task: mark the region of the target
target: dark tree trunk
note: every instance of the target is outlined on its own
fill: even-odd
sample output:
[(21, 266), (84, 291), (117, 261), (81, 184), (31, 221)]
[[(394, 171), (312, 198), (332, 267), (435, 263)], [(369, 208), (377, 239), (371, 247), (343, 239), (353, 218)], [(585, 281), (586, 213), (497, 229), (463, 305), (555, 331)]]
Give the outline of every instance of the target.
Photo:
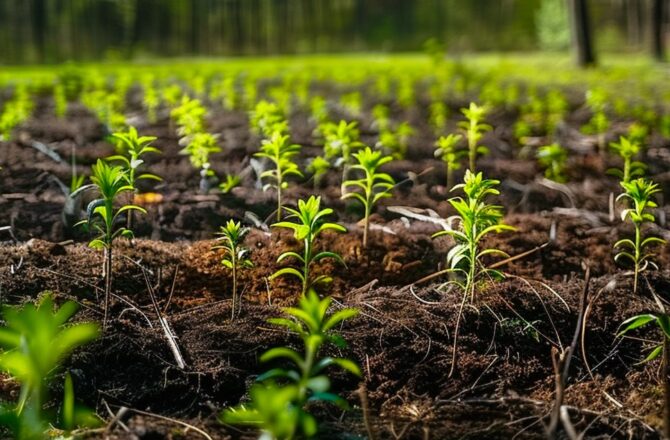
[(592, 39), (591, 24), (587, 0), (568, 0), (571, 18), (572, 37), (574, 49), (576, 53), (577, 62), (580, 67), (590, 66), (596, 64), (596, 59)]
[(654, 58), (659, 61), (665, 61), (665, 56), (664, 28), (666, 9), (666, 0), (654, 0), (652, 11), (652, 49)]

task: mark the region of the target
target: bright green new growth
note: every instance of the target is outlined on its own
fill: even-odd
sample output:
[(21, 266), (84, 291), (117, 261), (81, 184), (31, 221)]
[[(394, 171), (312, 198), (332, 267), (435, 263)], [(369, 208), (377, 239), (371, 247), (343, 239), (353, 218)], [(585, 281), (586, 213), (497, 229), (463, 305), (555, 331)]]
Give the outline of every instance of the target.
[(605, 136), (610, 126), (610, 122), (607, 115), (606, 111), (608, 100), (606, 92), (601, 89), (593, 89), (586, 92), (586, 103), (592, 112), (592, 117), (582, 129), (586, 134), (592, 134), (597, 136), (597, 145), (600, 152), (603, 154), (606, 146), (605, 141)]
[(224, 194), (229, 194), (234, 188), (238, 187), (241, 183), (241, 177), (236, 174), (227, 174), (224, 179), (219, 185), (220, 191)]
[[(178, 134), (183, 137), (187, 137), (204, 131), (205, 120), (205, 116), (207, 112), (205, 108), (198, 99), (192, 99), (185, 94), (182, 98), (180, 105), (172, 109), (170, 114), (172, 119), (175, 121), (178, 127)], [(181, 93), (180, 88), (177, 92)]]
[[(265, 383), (254, 385), (251, 390), (251, 406), (228, 409), (222, 413), (221, 418), (226, 423), (249, 425), (260, 428), (263, 432), (262, 438), (275, 439), (291, 439), (300, 434), (307, 438), (314, 436), (318, 430), (318, 422), (304, 407), (309, 402), (317, 401), (332, 402), (344, 409), (348, 408), (347, 402), (336, 394), (330, 392), (330, 379), (323, 371), (330, 366), (336, 366), (357, 376), (361, 375), (360, 369), (353, 361), (343, 358), (319, 357), (321, 350), (327, 345), (332, 344), (339, 348), (346, 348), (346, 341), (333, 330), (345, 321), (357, 315), (359, 310), (349, 308), (327, 315), (331, 300), (330, 296), (320, 300), (315, 291), (311, 290), (299, 300), (299, 308), (285, 308), (285, 313), (291, 318), (276, 318), (268, 321), (300, 335), (304, 348), (303, 354), (288, 347), (279, 347), (271, 349), (261, 356), (261, 362), (280, 360), (291, 362), (293, 369), (274, 368), (259, 376), (257, 380)], [(277, 385), (277, 379), (289, 382), (282, 386)]]
[(568, 151), (557, 143), (553, 143), (553, 144), (540, 147), (537, 152), (536, 156), (541, 166), (545, 169), (544, 173), (545, 177), (556, 182), (563, 183), (567, 181), (566, 172), (566, 162), (568, 155)]
[(468, 121), (459, 122), (459, 126), (465, 131), (468, 142), (469, 170), (475, 172), (476, 159), (478, 154), (488, 154), (488, 147), (478, 145), (484, 133), (491, 130), (491, 126), (483, 122), (484, 118), (489, 110), (484, 106), (479, 106), (475, 103), (471, 101), (469, 108), (460, 109)]
[(249, 268), (253, 267), (253, 262), (247, 257), (250, 250), (242, 245), (244, 238), (249, 233), (249, 228), (242, 227), (240, 222), (229, 220), (224, 226), (220, 227), (217, 240), (220, 244), (212, 248), (224, 250), (224, 256), (220, 263), (232, 271), (233, 290), (232, 295), (231, 319), (235, 318), (236, 309), (239, 308), (237, 290), (237, 277), (239, 269)]
[(324, 217), (333, 213), (333, 209), (327, 208), (321, 209), (320, 205), (321, 201), (320, 197), (311, 196), (307, 201), (299, 200), (297, 210), (286, 208), (289, 213), (288, 218), (296, 218), (296, 222), (283, 221), (271, 225), (275, 227), (285, 228), (293, 230), (295, 239), (304, 243), (303, 255), (290, 251), (282, 253), (277, 260), (277, 264), (288, 258), (294, 258), (302, 265), (301, 270), (291, 267), (285, 267), (275, 272), (270, 278), (271, 280), (282, 275), (291, 275), (297, 277), (302, 282), (302, 295), (306, 294), (310, 288), (331, 282), (332, 278), (326, 275), (320, 275), (312, 279), (310, 270), (312, 265), (325, 258), (332, 258), (344, 265), (346, 265), (339, 255), (333, 252), (325, 251), (314, 253), (316, 240), (321, 233), (328, 230), (339, 232), (346, 232), (345, 228), (339, 224), (324, 222)]
[[(21, 383), (21, 390), (18, 403), (15, 408), (1, 408), (0, 413), (0, 424), (10, 427), (18, 439), (27, 440), (43, 439), (49, 424), (54, 424), (55, 420), (50, 420), (43, 407), (48, 399), (48, 384), (63, 361), (74, 350), (98, 337), (99, 333), (98, 325), (91, 323), (68, 323), (79, 307), (76, 303), (69, 301), (56, 311), (51, 296), (47, 295), (36, 305), (28, 304), (20, 308), (5, 308), (3, 314), (6, 326), (0, 329), (0, 344), (5, 349), (0, 356), (0, 369), (8, 373)], [(91, 411), (81, 407), (75, 406), (71, 378), (67, 375), (61, 421), (55, 425), (64, 430), (69, 431), (78, 426), (94, 426), (100, 422)]]
[[(108, 157), (107, 161), (120, 161), (125, 172), (128, 183), (133, 189), (133, 195), (138, 192), (137, 181), (142, 180), (151, 180), (160, 181), (162, 180), (159, 176), (148, 173), (137, 175), (137, 171), (144, 162), (143, 156), (148, 153), (160, 153), (160, 150), (152, 146), (151, 143), (156, 140), (156, 137), (150, 136), (139, 136), (136, 128), (131, 126), (127, 132), (121, 132), (113, 133), (112, 136), (117, 142), (117, 150), (118, 154)], [(129, 211), (127, 225), (129, 229), (132, 225), (132, 211)]]
[(610, 146), (623, 161), (623, 170), (615, 169), (608, 170), (609, 173), (618, 177), (623, 183), (629, 183), (633, 177), (642, 177), (646, 168), (646, 164), (633, 159), (641, 152), (641, 145), (638, 143), (622, 136), (619, 141), (610, 143)]
[(313, 173), (314, 185), (315, 189), (321, 187), (321, 181), (323, 177), (331, 167), (330, 161), (321, 156), (317, 156), (312, 159), (307, 168), (307, 171)]
[(625, 198), (633, 203), (633, 207), (623, 210), (621, 214), (622, 220), (629, 219), (633, 225), (635, 230), (634, 241), (630, 239), (621, 239), (615, 243), (614, 249), (620, 248), (625, 249), (616, 254), (615, 261), (626, 259), (634, 265), (634, 286), (633, 293), (637, 293), (638, 276), (641, 271), (645, 270), (648, 265), (656, 266), (651, 259), (655, 254), (645, 253), (646, 247), (652, 244), (664, 244), (665, 240), (655, 237), (642, 238), (642, 228), (645, 223), (655, 221), (655, 217), (649, 210), (658, 206), (651, 198), (655, 193), (661, 192), (657, 184), (642, 178), (638, 178), (628, 183), (620, 182), (625, 192), (618, 196), (617, 200)]
[(93, 228), (99, 235), (89, 242), (89, 246), (95, 249), (103, 249), (106, 257), (103, 266), (103, 271), (105, 279), (105, 312), (103, 322), (106, 326), (109, 301), (112, 283), (112, 248), (113, 242), (117, 237), (122, 236), (132, 239), (134, 234), (131, 229), (118, 225), (118, 220), (122, 214), (132, 211), (147, 212), (142, 207), (130, 204), (115, 208), (115, 204), (122, 193), (131, 192), (135, 189), (130, 185), (126, 174), (121, 166), (113, 166), (100, 159), (92, 167), (91, 180), (94, 184), (84, 186), (70, 196), (74, 197), (87, 189), (96, 189), (101, 197), (89, 203), (87, 210), (88, 218), (79, 223), (86, 225), (88, 229)]
[(264, 192), (271, 187), (277, 190), (277, 221), (281, 220), (282, 212), (282, 190), (288, 187), (287, 177), (293, 176), (304, 177), (298, 166), (292, 158), (300, 152), (300, 145), (290, 143), (288, 135), (284, 135), (279, 131), (275, 131), (269, 140), (265, 139), (262, 142), (261, 151), (255, 154), (256, 157), (261, 157), (269, 159), (274, 165), (273, 169), (267, 170), (260, 174), (261, 179), (270, 180), (263, 187)]
[[(363, 150), (353, 155), (359, 163), (352, 166), (351, 170), (358, 170), (364, 173), (363, 177), (355, 180), (348, 180), (343, 182), (342, 186), (345, 191), (342, 195), (342, 199), (353, 198), (361, 202), (364, 208), (364, 223), (363, 246), (366, 249), (368, 240), (369, 228), (369, 218), (373, 208), (378, 201), (382, 198), (391, 197), (390, 191), (396, 183), (390, 175), (378, 171), (381, 166), (391, 161), (392, 157), (382, 156), (381, 152), (371, 150), (368, 146)], [(348, 187), (353, 187), (354, 191), (348, 191)]]
[(65, 117), (67, 111), (67, 107), (68, 103), (64, 85), (60, 82), (54, 85), (53, 93), (54, 105), (54, 113), (57, 118), (61, 118)]
[(446, 136), (441, 136), (436, 142), (435, 156), (440, 157), (445, 164), (447, 180), (446, 179), (447, 188), (451, 189), (453, 185), (453, 172), (461, 168), (461, 158), (465, 156), (467, 152), (457, 147), (463, 136), (456, 134), (450, 134)]
[(346, 168), (350, 162), (352, 153), (357, 149), (364, 146), (359, 140), (360, 136), (356, 121), (348, 122), (341, 120), (338, 124), (332, 123), (326, 124), (322, 129), (325, 140), (324, 151), (326, 159), (336, 159), (335, 165)]
[(254, 109), (250, 114), (250, 126), (257, 134), (267, 139), (273, 136), (275, 132), (286, 134), (288, 133), (288, 123), (280, 107), (276, 103), (263, 100), (257, 103)]
[(429, 124), (436, 136), (442, 135), (446, 130), (449, 113), (448, 108), (444, 102), (438, 101), (430, 104), (429, 109)]
[(481, 261), (482, 257), (489, 255), (495, 255), (508, 256), (503, 251), (495, 249), (480, 249), (480, 242), (488, 234), (515, 230), (515, 228), (501, 223), (503, 212), (500, 206), (486, 204), (486, 197), (500, 194), (495, 187), (500, 181), (489, 179), (484, 179), (481, 172), (476, 174), (467, 169), (463, 184), (456, 185), (452, 190), (463, 189), (466, 198), (456, 197), (448, 200), (458, 213), (448, 221), (458, 220), (458, 229), (451, 229), (434, 233), (433, 238), (445, 235), (452, 236), (457, 243), (448, 252), (447, 261), (452, 272), (461, 275), (466, 281), (449, 281), (461, 287), (470, 299), (474, 300), (476, 281), (484, 275), (495, 278), (500, 278), (504, 275), (498, 270), (486, 268)]
[(415, 131), (408, 122), (404, 122), (399, 124), (395, 130), (387, 129), (380, 132), (379, 139), (376, 146), (379, 148), (383, 149), (394, 158), (401, 160), (405, 158), (409, 144), (409, 140)]
[(180, 154), (189, 156), (190, 162), (194, 168), (200, 170), (200, 190), (204, 193), (208, 193), (210, 186), (210, 177), (214, 176), (214, 172), (211, 168), (211, 164), (209, 160), (210, 154), (219, 153), (221, 150), (217, 143), (217, 136), (207, 132), (198, 132), (188, 137), (188, 143), (186, 147), (180, 151)]

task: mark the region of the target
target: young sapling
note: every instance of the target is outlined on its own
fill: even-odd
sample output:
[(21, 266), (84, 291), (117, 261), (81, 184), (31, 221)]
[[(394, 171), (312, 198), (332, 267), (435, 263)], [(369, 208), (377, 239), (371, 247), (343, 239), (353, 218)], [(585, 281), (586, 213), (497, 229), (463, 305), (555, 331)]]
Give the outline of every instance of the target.
[(261, 356), (261, 362), (280, 360), (291, 365), (291, 368), (274, 368), (259, 376), (255, 385), (250, 389), (251, 405), (224, 410), (220, 418), (226, 423), (255, 426), (263, 432), (261, 438), (274, 439), (291, 439), (298, 435), (310, 438), (317, 434), (318, 428), (317, 420), (304, 408), (309, 401), (333, 402), (343, 409), (349, 408), (347, 402), (336, 394), (330, 391), (330, 379), (324, 371), (332, 365), (359, 377), (361, 372), (357, 364), (347, 358), (321, 357), (320, 353), (326, 345), (333, 345), (339, 349), (346, 347), (346, 341), (336, 330), (344, 321), (358, 315), (358, 309), (346, 308), (327, 315), (332, 300), (329, 296), (321, 300), (312, 289), (299, 300), (299, 307), (283, 309), (290, 318), (281, 318), (269, 319), (270, 323), (280, 326), (298, 335), (302, 341), (304, 348), (302, 353), (288, 347), (278, 347), (270, 349)]
[(211, 185), (210, 180), (215, 176), (214, 172), (211, 168), (209, 157), (212, 154), (220, 152), (221, 150), (217, 143), (217, 135), (205, 132), (198, 132), (186, 138), (188, 143), (186, 147), (180, 151), (180, 154), (189, 156), (189, 159), (194, 168), (199, 169), (200, 177), (199, 189), (204, 194), (208, 193)]
[(302, 295), (306, 294), (309, 289), (332, 281), (332, 278), (326, 275), (320, 275), (312, 279), (311, 272), (311, 266), (324, 258), (331, 258), (346, 266), (340, 255), (329, 251), (323, 251), (315, 253), (316, 240), (324, 231), (331, 230), (337, 232), (347, 232), (344, 227), (335, 223), (326, 222), (324, 218), (334, 212), (329, 208), (321, 209), (321, 197), (312, 196), (306, 201), (298, 200), (298, 209), (285, 208), (289, 213), (288, 218), (295, 218), (297, 222), (283, 221), (271, 225), (274, 227), (285, 228), (293, 230), (295, 239), (303, 242), (303, 255), (293, 251), (284, 252), (277, 258), (277, 264), (288, 258), (293, 258), (301, 264), (300, 270), (293, 267), (285, 267), (276, 271), (270, 278), (271, 280), (281, 275), (291, 275), (297, 277), (302, 282)]
[(663, 341), (654, 348), (646, 357), (643, 362), (649, 362), (655, 359), (662, 353), (662, 363), (661, 368), (663, 380), (664, 394), (664, 433), (666, 438), (670, 438), (670, 316), (664, 312), (660, 314), (643, 314), (634, 316), (621, 323), (625, 328), (617, 334), (618, 338), (633, 330), (651, 324), (655, 324), (661, 331)]
[(54, 303), (51, 295), (46, 294), (37, 305), (28, 304), (18, 308), (6, 308), (3, 312), (5, 326), (0, 329), (0, 344), (4, 349), (0, 357), (0, 369), (8, 373), (22, 385), (17, 406), (0, 408), (0, 424), (7, 425), (15, 433), (15, 438), (29, 440), (47, 438), (45, 433), (50, 425), (69, 431), (78, 426), (93, 426), (100, 422), (92, 412), (81, 407), (75, 407), (71, 384), (66, 377), (66, 398), (63, 404), (63, 411), (68, 417), (62, 417), (61, 423), (54, 423), (43, 408), (48, 399), (48, 386), (65, 358), (77, 348), (97, 338), (99, 334), (98, 325), (91, 323), (70, 323), (71, 319), (78, 309), (77, 303), (70, 301), (66, 302), (58, 309), (54, 309)]
[(224, 256), (221, 262), (222, 265), (231, 270), (233, 287), (232, 296), (231, 321), (235, 319), (236, 309), (240, 308), (237, 292), (238, 270), (253, 267), (253, 263), (248, 257), (249, 249), (243, 245), (244, 238), (249, 233), (249, 228), (242, 227), (240, 222), (229, 220), (224, 226), (220, 227), (217, 240), (220, 244), (212, 248), (224, 250)]
[(645, 252), (647, 247), (654, 244), (666, 244), (665, 240), (655, 237), (643, 238), (642, 229), (645, 223), (654, 223), (655, 217), (650, 211), (658, 205), (652, 200), (652, 196), (660, 191), (658, 185), (643, 178), (638, 178), (627, 183), (620, 182), (624, 192), (618, 196), (616, 200), (625, 199), (632, 203), (632, 207), (623, 210), (621, 214), (622, 221), (628, 219), (633, 224), (635, 232), (634, 240), (628, 239), (621, 239), (614, 244), (614, 249), (622, 249), (615, 256), (615, 262), (625, 259), (632, 263), (634, 268), (634, 280), (633, 293), (637, 293), (638, 279), (639, 273), (646, 269), (649, 265), (658, 268), (651, 259), (655, 254)]
[(448, 134), (450, 135), (440, 137), (436, 142), (435, 156), (440, 157), (445, 164), (447, 180), (446, 178), (447, 189), (451, 189), (453, 185), (453, 175), (454, 171), (460, 169), (461, 165), (461, 159), (467, 155), (467, 151), (457, 148), (462, 138), (462, 136), (458, 134)]
[(545, 169), (544, 173), (545, 177), (559, 183), (563, 183), (567, 181), (566, 172), (566, 164), (568, 153), (566, 149), (554, 142), (553, 144), (540, 147), (537, 152), (536, 156), (541, 166)]
[[(132, 195), (136, 195), (138, 191), (137, 181), (141, 180), (146, 180), (163, 181), (160, 177), (154, 174), (148, 173), (137, 174), (140, 167), (144, 162), (143, 156), (148, 153), (159, 153), (161, 152), (150, 144), (158, 138), (151, 136), (139, 136), (136, 128), (131, 126), (127, 132), (121, 132), (113, 133), (112, 136), (117, 142), (117, 150), (119, 154), (114, 155), (107, 158), (108, 161), (118, 161), (124, 169), (128, 183), (133, 188)], [(132, 210), (127, 212), (127, 228), (132, 228)]]
[(621, 136), (618, 142), (614, 142), (610, 143), (610, 146), (623, 162), (623, 167), (621, 170), (617, 169), (611, 169), (607, 172), (618, 177), (622, 183), (629, 183), (632, 178), (643, 176), (646, 168), (645, 164), (639, 161), (634, 160), (641, 150), (641, 145), (638, 143), (626, 137)]
[(488, 147), (478, 145), (484, 133), (491, 130), (491, 126), (483, 122), (488, 110), (486, 106), (479, 106), (475, 103), (471, 102), (468, 108), (460, 109), (468, 121), (462, 121), (458, 124), (465, 132), (468, 143), (469, 169), (472, 173), (476, 173), (476, 159), (479, 154), (488, 154)]
[(503, 251), (496, 249), (481, 249), (481, 242), (488, 234), (516, 230), (511, 226), (501, 223), (503, 212), (500, 206), (487, 204), (486, 200), (489, 196), (498, 195), (499, 191), (495, 187), (500, 182), (492, 179), (484, 179), (481, 172), (476, 174), (467, 169), (463, 184), (456, 185), (452, 190), (462, 189), (466, 198), (457, 197), (448, 200), (458, 214), (448, 219), (450, 223), (458, 221), (458, 228), (441, 231), (434, 234), (433, 238), (445, 235), (451, 236), (456, 243), (447, 254), (447, 261), (452, 272), (460, 276), (464, 281), (456, 280), (448, 282), (457, 285), (463, 289), (465, 296), (474, 301), (476, 281), (484, 275), (499, 279), (504, 275), (498, 270), (486, 268), (481, 260), (485, 255), (495, 255), (508, 256)]
[(317, 156), (312, 159), (307, 168), (308, 172), (312, 173), (313, 179), (314, 189), (320, 188), (322, 179), (331, 167), (331, 163), (326, 159), (322, 156)]
[(298, 166), (292, 159), (300, 152), (300, 145), (290, 143), (288, 135), (284, 135), (279, 131), (275, 131), (272, 135), (270, 139), (263, 139), (261, 147), (261, 151), (255, 154), (256, 157), (261, 157), (269, 159), (274, 165), (274, 168), (264, 171), (259, 178), (268, 180), (268, 183), (264, 185), (263, 190), (274, 188), (277, 192), (277, 221), (281, 220), (283, 207), (282, 202), (282, 190), (288, 187), (287, 178), (291, 176), (304, 177)]
[[(382, 156), (382, 152), (371, 150), (368, 146), (365, 149), (353, 154), (358, 163), (352, 166), (350, 170), (358, 170), (364, 174), (358, 179), (344, 181), (342, 186), (345, 191), (342, 195), (342, 199), (352, 198), (357, 200), (363, 205), (364, 209), (363, 248), (367, 247), (369, 231), (369, 218), (372, 211), (377, 202), (383, 198), (391, 197), (390, 192), (395, 183), (392, 177), (386, 173), (380, 172), (379, 168), (393, 159), (388, 156)], [(348, 188), (353, 188), (352, 192)]]
[(112, 252), (114, 240), (120, 236), (132, 239), (134, 234), (131, 229), (118, 225), (121, 215), (130, 211), (138, 211), (146, 214), (146, 210), (142, 207), (130, 204), (114, 207), (123, 192), (131, 192), (135, 189), (129, 184), (127, 176), (122, 167), (110, 165), (100, 159), (92, 167), (91, 184), (83, 186), (70, 197), (76, 197), (80, 192), (95, 189), (101, 197), (90, 202), (87, 208), (88, 218), (78, 223), (96, 231), (98, 235), (88, 243), (91, 248), (103, 250), (105, 255), (103, 266), (103, 272), (105, 280), (105, 298), (103, 326), (106, 327), (112, 284)]

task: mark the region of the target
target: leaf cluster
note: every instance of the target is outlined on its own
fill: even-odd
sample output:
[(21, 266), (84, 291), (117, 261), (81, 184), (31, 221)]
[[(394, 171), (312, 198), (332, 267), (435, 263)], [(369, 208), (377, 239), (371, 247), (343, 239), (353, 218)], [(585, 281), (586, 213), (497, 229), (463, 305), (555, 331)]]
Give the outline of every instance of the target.
[[(55, 310), (51, 295), (46, 294), (37, 305), (28, 304), (20, 308), (7, 307), (2, 311), (6, 326), (0, 329), (0, 344), (4, 350), (0, 356), (0, 369), (8, 373), (21, 383), (21, 390), (19, 400), (15, 408), (3, 408), (0, 412), (0, 423), (13, 429), (18, 439), (42, 439), (48, 423), (55, 422), (44, 410), (43, 406), (47, 398), (48, 384), (65, 358), (77, 348), (97, 338), (99, 334), (98, 325), (91, 323), (70, 324), (69, 322), (78, 309), (77, 304), (71, 301), (64, 303), (60, 308)], [(70, 430), (78, 426), (89, 426), (98, 421), (89, 410), (75, 405), (71, 379), (66, 376), (65, 396), (60, 423), (56, 423), (61, 429)]]
[(321, 209), (321, 197), (312, 196), (306, 201), (298, 200), (298, 209), (286, 208), (289, 214), (286, 219), (295, 219), (295, 222), (287, 221), (276, 222), (272, 227), (284, 228), (292, 230), (296, 240), (303, 241), (303, 255), (293, 251), (284, 252), (277, 259), (278, 264), (288, 258), (293, 258), (301, 264), (301, 270), (293, 267), (283, 267), (271, 275), (270, 280), (283, 275), (290, 275), (299, 279), (302, 283), (302, 294), (305, 295), (310, 288), (331, 282), (333, 278), (322, 274), (312, 279), (310, 272), (311, 266), (325, 258), (331, 258), (345, 265), (341, 257), (336, 253), (328, 251), (314, 252), (316, 240), (323, 232), (330, 230), (338, 232), (346, 232), (345, 228), (338, 224), (325, 221), (325, 217), (332, 214), (333, 210), (329, 208)]
[(474, 288), (476, 280), (484, 274), (493, 278), (500, 278), (504, 275), (498, 270), (486, 268), (480, 259), (487, 255), (495, 255), (508, 256), (503, 251), (496, 249), (480, 249), (480, 243), (487, 234), (516, 230), (514, 228), (501, 222), (503, 215), (502, 206), (486, 204), (486, 199), (490, 196), (499, 195), (499, 191), (495, 188), (500, 182), (492, 179), (484, 179), (482, 173), (474, 173), (467, 169), (464, 179), (464, 183), (454, 186), (453, 190), (462, 189), (466, 197), (456, 197), (448, 200), (458, 214), (448, 219), (450, 223), (458, 220), (458, 228), (446, 230), (435, 233), (433, 237), (448, 235), (452, 237), (456, 243), (448, 252), (447, 261), (452, 272), (459, 274), (464, 278), (465, 282), (454, 281), (469, 295), (474, 299)]
[[(260, 383), (253, 386), (251, 390), (251, 405), (227, 410), (222, 414), (222, 420), (227, 423), (251, 425), (260, 428), (269, 438), (280, 439), (290, 439), (299, 433), (306, 437), (311, 437), (317, 434), (318, 424), (314, 416), (307, 411), (306, 404), (317, 401), (330, 402), (344, 409), (348, 408), (348, 402), (330, 390), (331, 386), (330, 380), (325, 371), (330, 367), (337, 367), (357, 376), (362, 375), (359, 366), (349, 359), (329, 356), (321, 357), (320, 352), (330, 344), (340, 349), (346, 347), (346, 340), (334, 330), (345, 321), (357, 315), (358, 309), (346, 308), (328, 315), (332, 299), (329, 297), (321, 299), (311, 290), (301, 298), (298, 307), (284, 308), (287, 317), (270, 319), (269, 322), (284, 328), (300, 337), (303, 347), (302, 352), (286, 347), (276, 347), (269, 350), (261, 356), (261, 362), (279, 361), (290, 366), (271, 369), (257, 378)], [(284, 385), (277, 385), (280, 380)]]

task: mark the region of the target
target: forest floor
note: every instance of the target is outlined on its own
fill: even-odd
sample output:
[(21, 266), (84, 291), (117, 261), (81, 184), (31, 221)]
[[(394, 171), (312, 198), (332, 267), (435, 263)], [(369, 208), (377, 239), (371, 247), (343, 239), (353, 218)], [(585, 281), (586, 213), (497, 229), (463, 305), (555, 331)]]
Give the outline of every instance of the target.
[[(334, 386), (354, 407), (346, 414), (327, 406), (313, 408), (323, 422), (320, 438), (364, 438), (371, 431), (376, 438), (542, 438), (556, 391), (551, 348), (570, 347), (579, 313), (586, 266), (590, 267), (589, 308), (583, 340), (573, 358), (565, 399), (574, 428), (589, 438), (660, 438), (662, 398), (657, 361), (639, 366), (646, 345), (636, 339), (615, 337), (621, 323), (631, 315), (655, 310), (652, 292), (668, 300), (670, 270), (647, 272), (636, 295), (632, 295), (632, 276), (613, 262), (613, 243), (632, 231), (610, 212), (610, 194), (618, 192), (617, 181), (604, 173), (612, 165), (595, 153), (584, 153), (583, 145), (594, 141), (576, 131), (585, 116), (576, 110), (565, 125), (563, 145), (574, 150), (569, 165), (570, 183), (555, 186), (544, 180), (533, 158), (520, 159), (512, 146), (511, 115), (496, 111), (489, 122), (497, 128), (483, 139), (493, 152), (479, 163), (486, 176), (499, 179), (506, 222), (518, 229), (489, 239), (486, 244), (514, 255), (533, 251), (501, 267), (507, 275), (503, 281), (482, 284), (473, 303), (464, 306), (457, 341), (454, 336), (462, 294), (439, 288), (444, 278), (414, 285), (418, 280), (443, 268), (449, 239), (430, 239), (441, 226), (425, 218), (450, 216), (443, 164), (433, 158), (433, 140), (421, 114), (404, 115), (417, 129), (406, 159), (392, 163), (386, 170), (401, 183), (376, 212), (369, 248), (362, 249), (358, 208), (340, 200), (338, 173), (333, 170), (316, 190), (311, 182), (291, 185), (286, 197), (290, 204), (315, 192), (349, 230), (345, 235), (325, 235), (319, 246), (343, 255), (347, 268), (324, 262), (317, 270), (333, 274), (334, 307), (357, 307), (362, 312), (341, 329), (350, 346), (338, 354), (356, 360), (363, 370), (362, 380), (335, 373)], [(73, 373), (77, 396), (108, 419), (122, 407), (130, 408), (120, 422), (109, 426), (108, 438), (203, 438), (175, 420), (198, 426), (213, 438), (253, 438), (253, 434), (217, 422), (219, 410), (243, 401), (256, 375), (265, 370), (257, 358), (270, 347), (297, 344), (296, 338), (266, 322), (296, 300), (300, 288), (291, 279), (268, 280), (280, 252), (300, 246), (289, 234), (263, 226), (274, 210), (274, 194), (261, 192), (249, 168), (249, 156), (257, 150), (258, 140), (250, 135), (243, 112), (217, 112), (209, 119), (209, 131), (220, 134), (225, 151), (211, 158), (216, 174), (239, 173), (244, 183), (227, 195), (198, 193), (198, 174), (179, 152), (176, 136), (165, 117), (150, 125), (136, 112), (141, 133), (159, 137), (154, 144), (164, 152), (147, 160), (150, 171), (166, 179), (152, 189), (161, 198), (143, 202), (149, 214), (136, 219), (136, 240), (115, 245), (113, 297), (108, 328), (99, 340), (78, 350), (66, 365)], [(69, 158), (74, 146), (80, 173), (113, 151), (96, 119), (79, 104), (71, 104), (66, 120), (55, 119), (49, 99), (41, 99), (34, 117), (17, 131), (17, 139), (0, 147), (0, 226), (12, 226), (0, 232), (0, 297), (3, 304), (20, 304), (50, 290), (60, 300), (73, 299), (82, 305), (78, 320), (102, 321), (102, 254), (86, 246), (86, 233), (65, 229), (60, 215), (66, 198), (54, 178), (69, 181)], [(240, 273), (243, 305), (239, 316), (231, 321), (230, 278), (213, 246), (214, 232), (229, 218), (243, 219), (254, 227), (246, 239), (255, 267)], [(670, 178), (663, 142), (655, 139), (648, 151), (649, 174), (668, 193)], [(175, 335), (187, 366), (180, 370), (157, 319), (145, 275)], [(292, 117), (293, 141), (302, 145), (305, 157), (317, 154), (306, 115)], [(61, 164), (32, 147), (38, 141), (65, 159)], [(670, 252), (666, 246), (657, 257), (660, 268), (669, 268)], [(362, 124), (363, 141), (371, 141), (375, 135)], [(15, 396), (16, 388), (8, 386), (3, 397)], [(670, 232), (657, 227), (656, 234), (667, 237)], [(132, 408), (168, 419), (132, 412)], [(454, 113), (464, 103), (453, 103)], [(616, 138), (616, 123), (609, 137)]]

